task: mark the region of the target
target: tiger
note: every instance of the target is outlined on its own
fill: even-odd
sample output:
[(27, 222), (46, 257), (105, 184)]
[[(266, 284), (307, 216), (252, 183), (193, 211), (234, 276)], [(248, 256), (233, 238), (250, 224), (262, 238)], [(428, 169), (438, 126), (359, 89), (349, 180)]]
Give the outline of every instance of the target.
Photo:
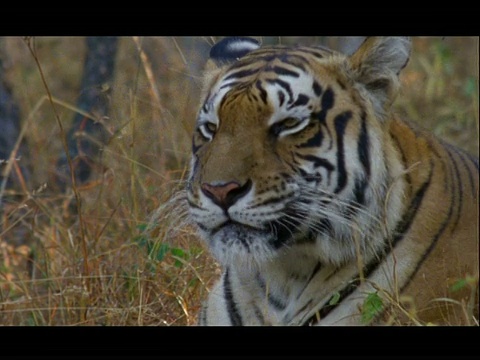
[[(478, 320), (478, 158), (436, 137), (416, 124), (401, 118), (391, 108), (400, 88), (400, 73), (409, 60), (413, 40), (408, 37), (368, 37), (350, 56), (321, 46), (262, 46), (255, 38), (230, 36), (212, 46), (205, 68), (204, 82), (192, 140), (192, 152), (186, 184), (188, 210), (199, 235), (222, 269), (220, 277), (209, 292), (198, 313), (198, 325), (242, 326), (259, 325), (366, 325), (395, 324), (470, 324)], [(476, 293), (472, 295), (469, 289), (452, 290), (452, 282), (470, 277), (476, 280)], [(365, 307), (373, 298), (380, 302), (369, 321), (365, 316)], [(473, 300), (477, 309), (468, 320), (460, 305)]]

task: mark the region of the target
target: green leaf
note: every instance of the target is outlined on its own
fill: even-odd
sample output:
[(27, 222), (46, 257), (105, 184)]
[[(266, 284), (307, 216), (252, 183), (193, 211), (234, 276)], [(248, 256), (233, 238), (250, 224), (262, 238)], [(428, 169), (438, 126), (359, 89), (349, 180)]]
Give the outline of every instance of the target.
[(453, 284), (450, 289), (450, 291), (454, 292), (458, 291), (462, 289), (466, 286), (467, 286), (468, 282), (466, 278), (462, 279), (460, 279)]
[(334, 305), (337, 304), (340, 299), (340, 294), (339, 292), (335, 292), (331, 299), (330, 298), (329, 305), (332, 306)]
[(133, 238), (133, 241), (138, 243), (139, 246), (144, 247), (147, 245), (148, 245), (148, 240), (146, 236), (142, 235), (138, 235)]
[(383, 301), (376, 291), (375, 293), (370, 293), (366, 298), (363, 304), (362, 311), (362, 322), (368, 324), (378, 315), (384, 310)]
[(142, 232), (145, 231), (148, 225), (145, 223), (141, 224), (140, 224), (136, 226), (137, 229)]
[(170, 249), (170, 247), (169, 245), (165, 243), (161, 243), (159, 246), (155, 246), (152, 250), (151, 255), (153, 255), (152, 257), (159, 262), (163, 260), (165, 256)]
[[(179, 258), (184, 259), (188, 259), (188, 255), (183, 249), (179, 248), (171, 248), (171, 254), (176, 257)], [(184, 264), (180, 261), (176, 259), (174, 265), (177, 267), (182, 267), (183, 265)]]
[(176, 256), (180, 258), (186, 258), (187, 256), (186, 252), (183, 249), (179, 248), (171, 248), (171, 251), (172, 255)]
[(192, 287), (196, 286), (196, 285), (199, 281), (198, 282), (198, 278), (195, 278), (191, 279), (188, 283), (188, 287)]

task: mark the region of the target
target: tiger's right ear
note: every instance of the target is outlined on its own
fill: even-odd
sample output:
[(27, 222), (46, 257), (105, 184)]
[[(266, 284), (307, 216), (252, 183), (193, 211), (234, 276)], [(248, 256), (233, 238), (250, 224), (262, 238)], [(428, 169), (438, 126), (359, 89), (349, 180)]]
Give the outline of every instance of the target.
[(350, 65), (353, 79), (364, 86), (368, 93), (376, 110), (380, 114), (384, 112), (393, 101), (397, 93), (399, 82), (398, 76), (400, 72), (406, 65), (408, 61), (411, 49), (411, 39), (407, 37), (371, 37), (366, 39), (356, 52), (350, 58)]

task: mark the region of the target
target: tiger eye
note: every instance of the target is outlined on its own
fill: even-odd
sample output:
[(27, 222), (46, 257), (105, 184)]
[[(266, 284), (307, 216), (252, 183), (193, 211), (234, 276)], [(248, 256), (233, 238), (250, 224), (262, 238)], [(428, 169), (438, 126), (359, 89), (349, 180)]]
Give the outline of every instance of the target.
[(299, 124), (300, 120), (299, 120), (295, 118), (288, 118), (284, 120), (281, 123), (283, 127), (284, 128), (286, 129), (294, 127)]
[(205, 124), (205, 128), (206, 127), (208, 131), (212, 132), (212, 133), (216, 131), (217, 127), (216, 124), (209, 122)]

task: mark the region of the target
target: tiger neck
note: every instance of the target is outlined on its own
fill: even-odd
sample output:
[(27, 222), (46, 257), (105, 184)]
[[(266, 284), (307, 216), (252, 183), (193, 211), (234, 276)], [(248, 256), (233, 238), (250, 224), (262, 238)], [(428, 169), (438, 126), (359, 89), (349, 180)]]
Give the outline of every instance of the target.
[(410, 201), (426, 182), (431, 175), (431, 155), (435, 150), (435, 142), (431, 135), (427, 133), (414, 124), (395, 117), (389, 123), (388, 131), (390, 142), (393, 146), (398, 158), (401, 162), (403, 170), (401, 175), (406, 184), (405, 193), (407, 201)]
[[(262, 308), (268, 308), (272, 316), (272, 323), (284, 324), (288, 323), (305, 324), (315, 321), (316, 316), (325, 317), (335, 310), (334, 300), (339, 296), (338, 302), (347, 297), (357, 288), (362, 285), (362, 278), (366, 278), (377, 269), (409, 222), (409, 218), (399, 218), (405, 210), (405, 204), (415, 204), (415, 197), (420, 194), (428, 176), (428, 172), (419, 177), (409, 175), (414, 171), (422, 171), (421, 163), (427, 159), (427, 152), (431, 150), (430, 141), (408, 123), (393, 118), (388, 124), (388, 129), (381, 143), (384, 167), (377, 176), (374, 187), (380, 184), (385, 187), (384, 192), (370, 189), (375, 211), (384, 227), (372, 225), (372, 230), (368, 232), (368, 244), (372, 245), (373, 250), (362, 254), (358, 257), (353, 256), (342, 263), (333, 263), (321, 255), (328, 252), (326, 245), (330, 239), (335, 246), (336, 238), (324, 239), (318, 236), (315, 241), (306, 241), (302, 244), (287, 250), (281, 255), (260, 267), (251, 269), (239, 268), (235, 269), (241, 285), (247, 287), (252, 297), (252, 302), (257, 303)], [(348, 285), (337, 283), (334, 274), (343, 273), (342, 278), (351, 279)], [(342, 245), (354, 247), (358, 246), (354, 235), (350, 235), (350, 242)], [(277, 299), (289, 299), (294, 297), (295, 301), (280, 303)], [(297, 304), (295, 308), (289, 308), (289, 303)], [(318, 300), (310, 305), (312, 297)]]

